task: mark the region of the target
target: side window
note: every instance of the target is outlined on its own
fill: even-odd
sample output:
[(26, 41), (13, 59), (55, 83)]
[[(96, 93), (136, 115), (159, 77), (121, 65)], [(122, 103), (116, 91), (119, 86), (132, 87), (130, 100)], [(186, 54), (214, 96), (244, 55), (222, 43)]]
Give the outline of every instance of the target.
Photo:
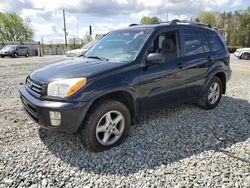
[(209, 46), (209, 41), (208, 37), (204, 31), (203, 33), (203, 40), (204, 44), (203, 42), (204, 48), (204, 52), (206, 53), (207, 52), (211, 52), (210, 45)]
[(184, 48), (185, 54), (186, 56), (198, 54), (203, 53), (203, 47), (201, 33), (199, 30), (184, 29), (183, 31), (184, 35)]
[(166, 61), (168, 59), (173, 59), (178, 57), (178, 46), (179, 42), (178, 35), (178, 31), (168, 31), (160, 34), (154, 41), (151, 45), (150, 49), (149, 50), (150, 53), (162, 53), (165, 57)]
[(218, 51), (224, 49), (224, 47), (222, 43), (222, 42), (218, 36), (214, 33), (209, 32), (207, 35), (208, 36), (209, 44), (213, 52)]

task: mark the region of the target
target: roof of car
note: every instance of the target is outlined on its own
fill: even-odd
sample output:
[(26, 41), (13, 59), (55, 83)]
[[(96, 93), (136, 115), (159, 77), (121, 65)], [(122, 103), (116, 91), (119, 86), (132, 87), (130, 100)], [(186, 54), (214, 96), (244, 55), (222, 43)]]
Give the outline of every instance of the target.
[(167, 26), (174, 26), (179, 25), (177, 26), (192, 27), (201, 28), (205, 29), (212, 30), (214, 31), (215, 29), (208, 25), (198, 22), (189, 21), (183, 20), (171, 20), (173, 21), (164, 22), (160, 22), (157, 24), (150, 24), (146, 25), (136, 24), (132, 24), (127, 28), (124, 29), (150, 29), (163, 28)]

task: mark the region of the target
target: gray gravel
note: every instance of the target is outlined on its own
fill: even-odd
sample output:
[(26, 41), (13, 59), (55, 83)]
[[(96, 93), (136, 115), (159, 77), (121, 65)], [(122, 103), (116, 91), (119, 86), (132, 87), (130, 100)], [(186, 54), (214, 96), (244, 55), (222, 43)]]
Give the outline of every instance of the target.
[(250, 187), (250, 61), (239, 61), (232, 57), (231, 63), (234, 72), (228, 87), (227, 94), (223, 97), (219, 107), (211, 111), (205, 111), (193, 105), (187, 104), (149, 114), (142, 119), (141, 123), (132, 127), (129, 136), (121, 146), (99, 153), (90, 153), (80, 142), (78, 136), (41, 130), (26, 116), (22, 110), (18, 95), (18, 89), (28, 73), (37, 68), (62, 57), (47, 57), (40, 58), (0, 59), (0, 66), (0, 178), (0, 187), (84, 187), (209, 187)]

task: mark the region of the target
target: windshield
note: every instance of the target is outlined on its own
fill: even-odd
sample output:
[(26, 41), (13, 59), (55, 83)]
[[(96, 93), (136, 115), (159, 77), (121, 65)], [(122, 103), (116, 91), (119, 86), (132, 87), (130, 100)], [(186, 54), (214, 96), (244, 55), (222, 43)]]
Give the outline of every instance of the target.
[(94, 45), (97, 41), (98, 40), (94, 40), (90, 42), (83, 46), (82, 49), (88, 49)]
[(13, 45), (9, 45), (2, 48), (4, 50), (13, 50), (17, 47)]
[(104, 58), (110, 61), (121, 62), (130, 62), (134, 60), (134, 59), (137, 55), (145, 42), (151, 33), (153, 29), (138, 29), (136, 30), (127, 30), (115, 31), (110, 33), (104, 37), (88, 51), (85, 55), (87, 57), (95, 57)]

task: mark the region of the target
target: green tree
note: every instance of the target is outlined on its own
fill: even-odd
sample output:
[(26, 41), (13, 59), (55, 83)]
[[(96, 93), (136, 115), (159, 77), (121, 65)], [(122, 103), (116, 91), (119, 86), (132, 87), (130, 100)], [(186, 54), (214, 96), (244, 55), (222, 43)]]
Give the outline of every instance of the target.
[(15, 42), (20, 41), (32, 41), (34, 34), (34, 33), (31, 26), (29, 22), (25, 22), (22, 18), (15, 13), (6, 13), (0, 12), (0, 41), (6, 42), (7, 41)]
[(248, 7), (248, 8), (244, 10), (240, 10), (233, 12), (203, 12), (198, 15), (197, 18), (199, 21), (217, 28), (225, 39), (227, 43), (228, 46), (236, 47), (240, 46), (245, 47), (250, 47), (250, 7)]
[(208, 12), (207, 11), (200, 13), (197, 18), (197, 20), (198, 20), (203, 23), (211, 26), (215, 26), (216, 22), (216, 14), (212, 12)]
[(160, 19), (157, 17), (153, 17), (145, 16), (141, 19), (140, 23), (141, 21), (141, 24), (155, 24), (160, 22)]

